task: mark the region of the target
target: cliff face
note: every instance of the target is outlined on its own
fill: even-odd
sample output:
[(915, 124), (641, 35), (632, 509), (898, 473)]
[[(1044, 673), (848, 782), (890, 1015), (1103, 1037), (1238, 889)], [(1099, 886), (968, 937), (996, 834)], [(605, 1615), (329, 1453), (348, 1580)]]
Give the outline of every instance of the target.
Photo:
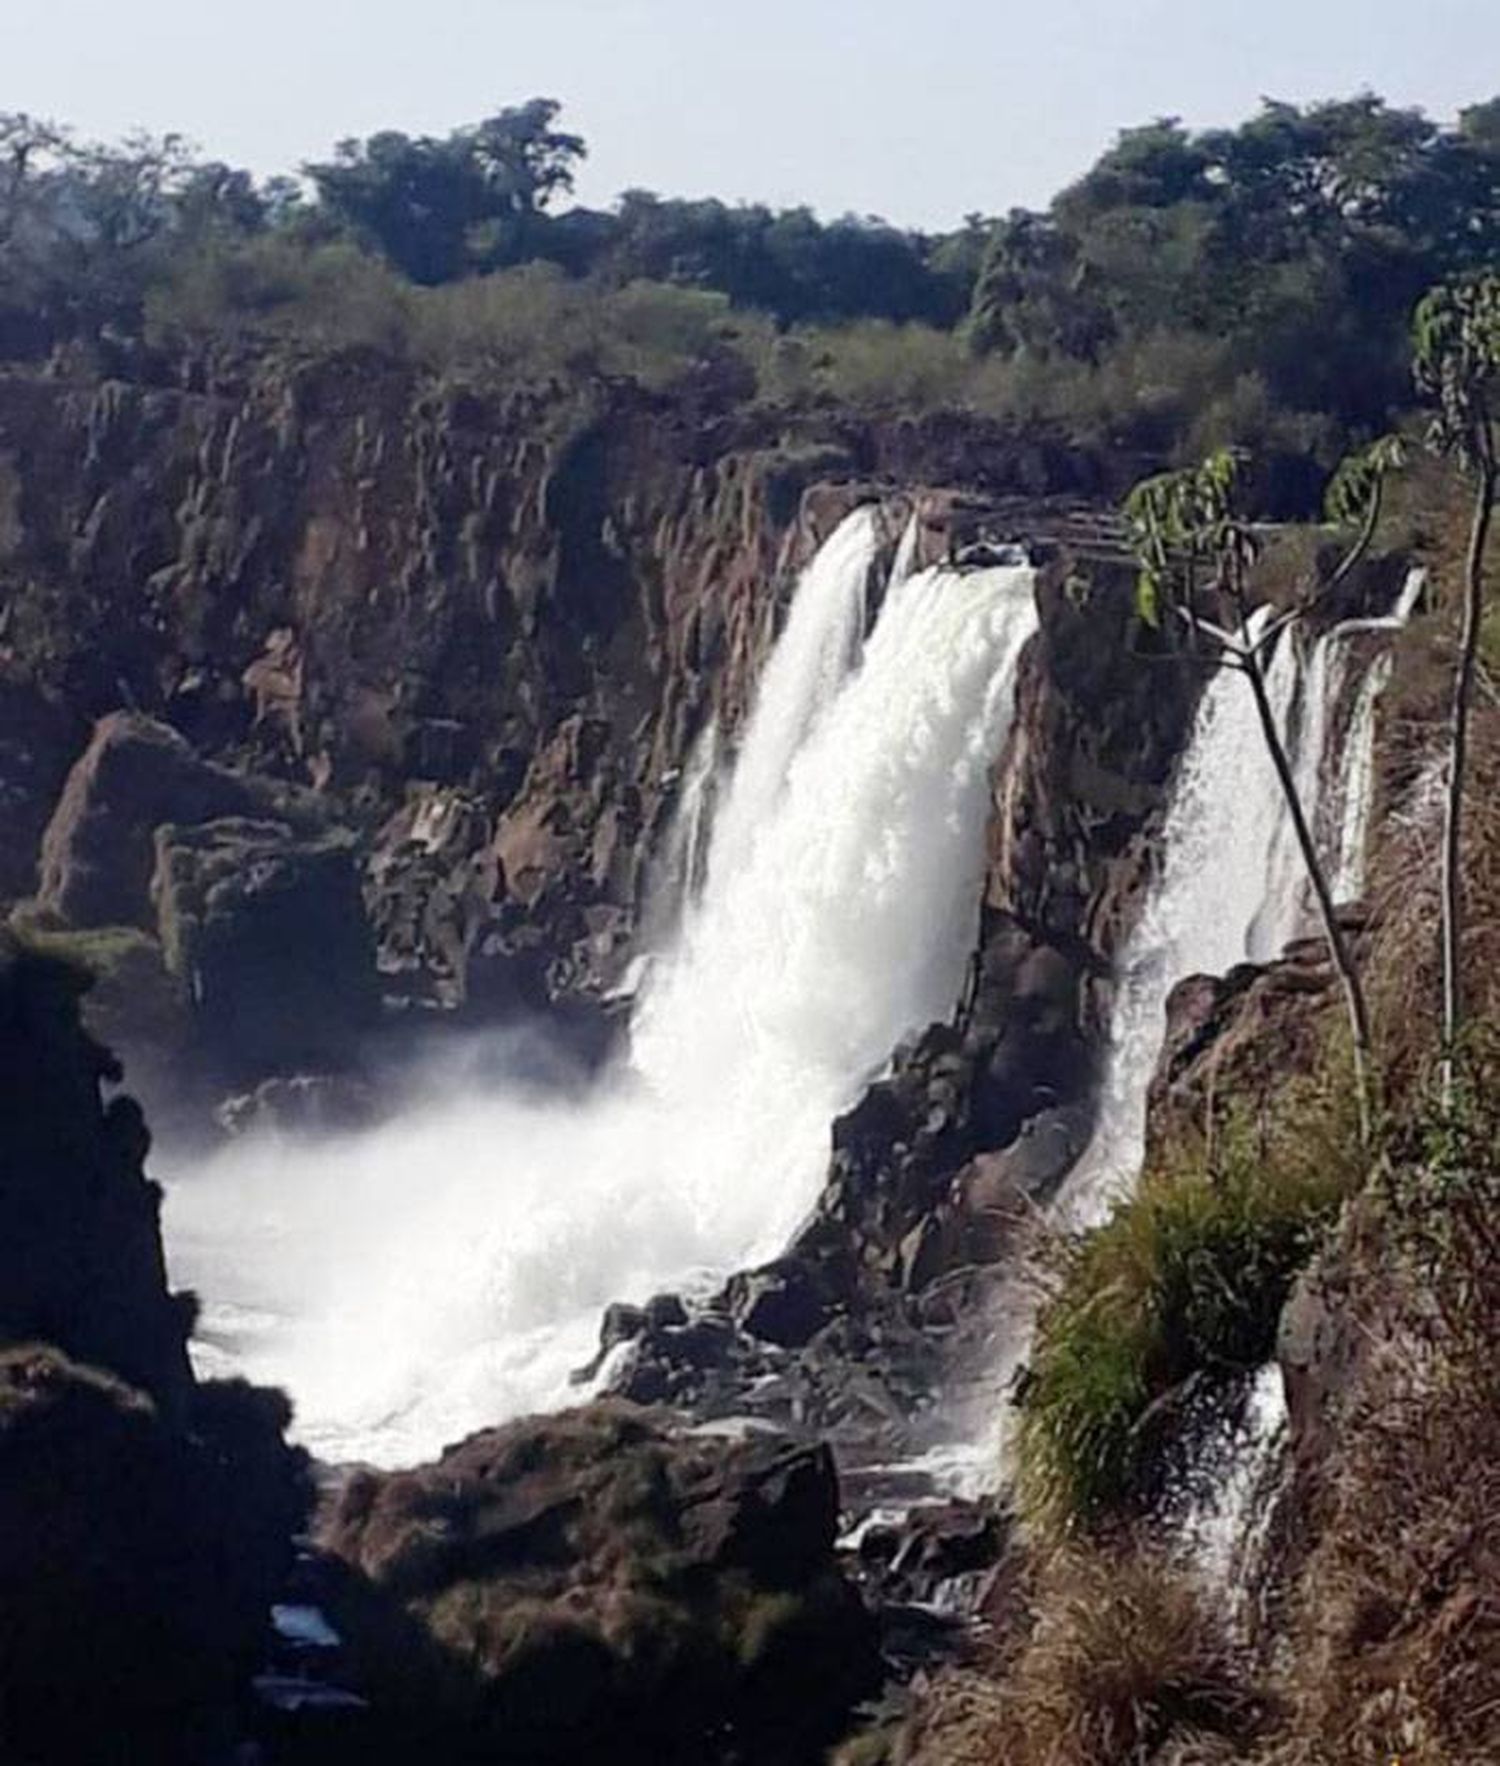
[[(165, 720), (205, 755), (301, 782), (326, 795), (339, 817), (373, 831), (416, 790), (428, 801), (424, 820), (392, 822), (376, 894), (378, 917), (394, 929), (383, 961), (412, 993), (462, 998), (468, 957), (487, 935), (557, 966), (554, 988), (591, 981), (622, 944), (641, 891), (643, 856), (669, 807), (663, 786), (710, 715), (730, 730), (742, 713), (777, 612), (770, 595), (866, 480), (955, 485), (987, 495), (1086, 490), (1097, 475), (1090, 463), (979, 423), (934, 422), (878, 426), (718, 410), (710, 390), (663, 399), (617, 384), (509, 396), (435, 387), (379, 359), (348, 357), (214, 370), (188, 363), (175, 386), (0, 376), (0, 637), (36, 752), (0, 751), (9, 890), (26, 892), (38, 828), (87, 721), (126, 706)], [(454, 901), (446, 920), (423, 914), (435, 887)]]
[(185, 1346), (191, 1311), (168, 1295), (159, 1231), (160, 1190), (145, 1178), (143, 1163), (149, 1139), (138, 1107), (128, 1098), (101, 1099), (101, 1083), (121, 1076), (115, 1060), (82, 1030), (77, 1016), (85, 979), (61, 963), (27, 952), (5, 939), (0, 947), (0, 1200), (8, 1222), (0, 1241), (0, 1342), (51, 1342), (79, 1360), (108, 1368), (145, 1392), (170, 1415), (184, 1415), (191, 1389)]

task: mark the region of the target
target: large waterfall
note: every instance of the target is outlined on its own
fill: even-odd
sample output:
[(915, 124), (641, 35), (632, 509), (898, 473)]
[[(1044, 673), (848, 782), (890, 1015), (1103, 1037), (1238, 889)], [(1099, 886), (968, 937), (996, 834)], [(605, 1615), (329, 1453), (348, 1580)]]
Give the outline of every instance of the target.
[(1036, 621), (1029, 570), (895, 570), (870, 636), (867, 598), (882, 543), (875, 510), (846, 519), (802, 578), (727, 780), (713, 789), (718, 737), (706, 735), (689, 770), (672, 872), (685, 896), (670, 943), (649, 969), (634, 1011), (628, 1060), (586, 1095), (564, 1102), (452, 1072), (428, 1074), (425, 1089), (385, 1127), (320, 1145), (255, 1139), (169, 1185), (168, 1238), (175, 1276), (204, 1295), (203, 1353), (292, 1392), (302, 1439), (328, 1457), (407, 1463), (474, 1428), (575, 1397), (568, 1373), (590, 1357), (604, 1304), (707, 1283), (779, 1251), (813, 1204), (826, 1168), (830, 1125), (906, 1035), (951, 1012), (976, 930), (991, 768), (1008, 726), (1017, 658)]

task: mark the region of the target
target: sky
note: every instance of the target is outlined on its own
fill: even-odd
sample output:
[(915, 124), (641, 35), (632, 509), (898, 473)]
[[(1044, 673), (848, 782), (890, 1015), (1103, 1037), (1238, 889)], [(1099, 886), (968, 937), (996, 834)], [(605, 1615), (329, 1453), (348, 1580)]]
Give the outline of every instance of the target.
[(325, 155), (336, 139), (389, 127), (436, 134), (537, 94), (563, 101), (563, 123), (590, 143), (578, 197), (602, 206), (626, 188), (812, 206), (827, 217), (849, 212), (921, 227), (956, 226), (965, 214), (1039, 205), (1087, 167), (1121, 127), (1171, 113), (1198, 127), (1236, 122), (1254, 111), (1263, 95), (1303, 101), (1369, 89), (1442, 118), (1500, 91), (1500, 0), (902, 0), (448, 0), (40, 0), (0, 0), (16, 20), (0, 40), (0, 107), (67, 121), (92, 138), (114, 138), (135, 127), (186, 134), (208, 155), (270, 174)]

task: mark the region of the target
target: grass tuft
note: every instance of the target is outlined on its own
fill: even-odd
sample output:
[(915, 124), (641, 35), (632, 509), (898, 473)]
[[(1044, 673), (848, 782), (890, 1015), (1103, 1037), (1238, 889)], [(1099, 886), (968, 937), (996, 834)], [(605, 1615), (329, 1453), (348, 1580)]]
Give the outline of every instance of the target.
[(1274, 1124), (1230, 1119), (1213, 1145), (1198, 1139), (1160, 1161), (1099, 1229), (1063, 1243), (1058, 1253), (1055, 1290), (1040, 1312), (1032, 1360), (1020, 1402), (1018, 1489), (1024, 1512), (1044, 1530), (1065, 1534), (1147, 1501), (1157, 1485), (1166, 1441), (1189, 1396), (1230, 1385), (1271, 1356), (1281, 1309), (1298, 1272), (1366, 1171), (1345, 1090), (1311, 1085), (1279, 1110)]

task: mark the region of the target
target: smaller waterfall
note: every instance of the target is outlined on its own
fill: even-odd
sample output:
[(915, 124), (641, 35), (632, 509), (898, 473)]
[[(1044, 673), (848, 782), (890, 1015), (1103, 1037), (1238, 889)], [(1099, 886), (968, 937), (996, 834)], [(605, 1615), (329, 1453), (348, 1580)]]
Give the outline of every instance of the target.
[[(1285, 802), (1265, 747), (1251, 690), (1237, 670), (1217, 670), (1203, 696), (1161, 833), (1159, 875), (1118, 965), (1116, 996), (1095, 1134), (1059, 1195), (1058, 1212), (1068, 1227), (1081, 1230), (1098, 1223), (1115, 1199), (1134, 1185), (1144, 1153), (1147, 1093), (1161, 1050), (1168, 994), (1187, 974), (1224, 972), (1283, 943), (1297, 906), (1275, 897), (1289, 873)], [(1284, 729), (1296, 699), (1299, 669), (1291, 634), (1282, 634), (1267, 672), (1267, 692)], [(1269, 615), (1262, 609), (1252, 623), (1251, 640), (1262, 632)]]
[(1199, 1574), (1215, 1592), (1227, 1591), (1231, 1606), (1231, 1622), (1236, 1630), (1245, 1624), (1248, 1599), (1255, 1586), (1255, 1572), (1274, 1514), (1289, 1423), (1281, 1368), (1273, 1361), (1259, 1369), (1250, 1385), (1238, 1423), (1209, 1458), (1207, 1484), (1200, 1497), (1191, 1503), (1176, 1532), (1181, 1546)]
[(1373, 662), (1361, 683), (1350, 717), (1336, 846), (1331, 884), (1336, 903), (1356, 902), (1364, 894), (1368, 839), (1374, 796), (1376, 710), (1392, 673), (1392, 658), (1383, 654)]

